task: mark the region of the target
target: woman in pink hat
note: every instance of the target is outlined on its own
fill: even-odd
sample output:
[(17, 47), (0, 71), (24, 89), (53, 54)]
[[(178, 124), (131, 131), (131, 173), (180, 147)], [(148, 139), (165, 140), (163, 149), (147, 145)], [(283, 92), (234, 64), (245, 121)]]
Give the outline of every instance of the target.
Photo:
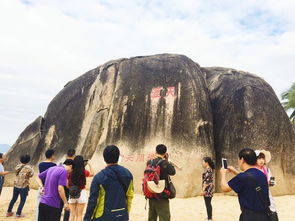
[[(257, 165), (260, 170), (265, 174), (268, 181), (270, 187), (274, 186), (276, 184), (274, 178), (271, 173), (270, 169), (265, 165), (270, 162), (271, 158), (271, 155), (269, 151), (263, 150), (255, 150), (255, 151), (257, 158)], [(271, 211), (277, 215), (276, 205), (275, 204), (274, 199), (270, 191), (269, 190), (270, 205), (269, 207)], [(278, 218), (277, 219), (278, 221)]]

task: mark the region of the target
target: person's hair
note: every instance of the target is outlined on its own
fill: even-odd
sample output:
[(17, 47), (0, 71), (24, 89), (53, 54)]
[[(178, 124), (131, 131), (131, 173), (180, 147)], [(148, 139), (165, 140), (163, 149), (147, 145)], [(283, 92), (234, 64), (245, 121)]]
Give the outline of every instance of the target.
[(27, 154), (23, 155), (21, 155), (20, 158), (20, 162), (24, 164), (25, 164), (29, 163), (31, 159), (29, 155)]
[(48, 149), (45, 153), (46, 160), (47, 159), (49, 159), (54, 155), (55, 151), (56, 150), (50, 149)]
[(114, 145), (110, 145), (106, 147), (105, 148), (103, 152), (103, 155), (105, 162), (109, 164), (113, 163), (117, 163), (119, 159), (120, 153), (120, 151), (118, 147)]
[(261, 158), (265, 159), (265, 154), (264, 153), (260, 153), (257, 157), (257, 159), (261, 159)]
[(81, 186), (85, 186), (86, 185), (85, 168), (83, 156), (79, 155), (75, 157), (73, 161), (74, 163), (74, 168), (72, 174), (71, 181), (73, 185)]
[(159, 155), (163, 155), (167, 152), (167, 148), (164, 144), (160, 144), (156, 146), (156, 153), (161, 154)]
[(3, 155), (5, 154), (1, 153), (0, 154), (0, 158), (3, 158)]
[(67, 152), (67, 156), (69, 157), (73, 157), (74, 156), (76, 152), (75, 149), (69, 149)]
[(211, 169), (215, 169), (215, 165), (211, 158), (209, 157), (204, 157), (203, 160), (205, 162), (209, 164), (207, 165), (209, 165)]
[(74, 161), (71, 159), (66, 159), (63, 164), (68, 166), (72, 166), (73, 169), (74, 167)]
[(239, 153), (239, 159), (242, 159), (243, 157), (244, 161), (249, 165), (253, 165), (252, 166), (256, 165), (257, 159), (257, 157), (254, 150), (250, 148), (243, 148)]

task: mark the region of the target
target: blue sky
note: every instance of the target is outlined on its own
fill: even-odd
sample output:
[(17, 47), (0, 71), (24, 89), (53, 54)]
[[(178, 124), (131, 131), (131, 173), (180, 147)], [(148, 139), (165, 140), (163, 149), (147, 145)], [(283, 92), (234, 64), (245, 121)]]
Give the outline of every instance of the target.
[(0, 143), (7, 143), (12, 145), (24, 128), (37, 117), (44, 114), (50, 101), (62, 88), (69, 81), (109, 60), (118, 58), (163, 53), (176, 53), (186, 55), (202, 66), (218, 66), (229, 67), (251, 72), (265, 79), (274, 89), (278, 95), (288, 88), (295, 79), (294, 71), (295, 49), (295, 1), (291, 0), (278, 1), (272, 0), (249, 0), (245, 1), (227, 0), (210, 0), (206, 1), (190, 0), (183, 1), (175, 0), (86, 0), (82, 1), (74, 0), (1, 0), (0, 5), (0, 139)]

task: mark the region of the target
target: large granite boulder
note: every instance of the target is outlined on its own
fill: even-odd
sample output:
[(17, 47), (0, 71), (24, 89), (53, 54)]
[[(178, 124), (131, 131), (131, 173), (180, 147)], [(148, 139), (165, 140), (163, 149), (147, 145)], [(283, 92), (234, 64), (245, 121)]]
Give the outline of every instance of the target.
[[(114, 144), (119, 146), (121, 150), (121, 164), (131, 170), (135, 179), (135, 188), (136, 192), (141, 192), (141, 181), (146, 162), (155, 151), (155, 146), (161, 142), (168, 146), (171, 160), (182, 168), (173, 179), (178, 191), (178, 196), (190, 196), (195, 195), (199, 192), (202, 169), (200, 165), (202, 157), (209, 155), (214, 158), (213, 141), (212, 116), (208, 93), (204, 77), (198, 64), (184, 56), (164, 54), (160, 55), (117, 60), (109, 62), (83, 75), (77, 79), (68, 83), (65, 87), (50, 103), (44, 118), (40, 140), (37, 145), (28, 146), (24, 148), (15, 144), (13, 149), (25, 150), (29, 149), (34, 152), (32, 163), (36, 164), (43, 159), (45, 150), (49, 148), (56, 149), (57, 156), (61, 161), (69, 148), (75, 148), (78, 154), (81, 154), (91, 161), (97, 171), (104, 167), (101, 151), (108, 144)], [(12, 167), (15, 163), (8, 160), (8, 166)], [(15, 156), (12, 151), (7, 158), (11, 158)]]
[[(134, 176), (135, 182), (135, 190), (141, 193), (141, 181), (146, 162), (155, 151), (155, 146), (160, 143), (166, 144), (169, 148), (170, 158), (178, 167), (176, 176), (172, 178), (176, 186), (179, 197), (195, 196), (201, 191), (202, 157), (209, 156), (216, 160), (219, 170), (221, 157), (228, 158), (230, 164), (237, 166), (237, 154), (241, 148), (250, 147), (257, 149), (267, 149), (271, 151), (273, 156), (270, 166), (278, 184), (274, 189), (275, 194), (289, 194), (295, 192), (295, 138), (294, 129), (280, 103), (272, 89), (265, 81), (258, 77), (245, 72), (222, 68), (203, 68), (185, 56), (179, 55), (163, 54), (154, 56), (138, 57), (110, 61), (66, 84), (62, 91), (51, 101), (44, 118), (40, 117), (27, 127), (10, 150), (6, 164), (6, 169), (12, 169), (17, 163), (17, 159), (21, 153), (29, 153), (33, 157), (32, 164), (36, 166), (40, 161), (44, 160), (44, 153), (49, 148), (55, 148), (58, 162), (62, 162), (68, 149), (75, 148), (78, 154), (82, 154), (85, 158), (90, 159), (97, 172), (105, 166), (102, 156), (102, 149), (109, 144), (114, 144), (120, 147), (121, 153), (120, 164), (130, 169)], [(217, 179), (216, 184), (218, 190), (219, 183)], [(6, 179), (11, 182), (13, 177)]]
[[(270, 165), (273, 174), (276, 178), (278, 185), (271, 189), (273, 193), (278, 194), (295, 193), (295, 134), (292, 125), (273, 90), (263, 79), (249, 73), (232, 69), (214, 67), (212, 68), (202, 68), (203, 72), (206, 74), (207, 84), (210, 91), (210, 96), (213, 115), (214, 133), (214, 142), (218, 166), (220, 167), (221, 163), (221, 157), (228, 158), (230, 164), (237, 166), (238, 156), (239, 150), (245, 147), (250, 147), (256, 149), (266, 149), (272, 152), (272, 159)], [(216, 183), (219, 184), (219, 178)], [(219, 172), (216, 176), (219, 177)]]

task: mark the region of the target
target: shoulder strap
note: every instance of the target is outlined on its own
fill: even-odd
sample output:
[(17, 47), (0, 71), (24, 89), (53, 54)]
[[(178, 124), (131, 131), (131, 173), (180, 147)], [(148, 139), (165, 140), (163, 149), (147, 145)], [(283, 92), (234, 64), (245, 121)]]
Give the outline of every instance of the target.
[(147, 162), (147, 164), (152, 166), (156, 167), (161, 164), (164, 160), (163, 159), (159, 159), (156, 163), (156, 160), (157, 158), (153, 159), (152, 159)]
[(108, 168), (110, 169), (116, 174), (117, 178), (117, 179), (121, 185), (125, 193), (126, 194), (128, 190), (127, 186), (126, 186), (121, 177), (118, 173), (117, 171), (110, 167)]
[(26, 164), (22, 165), (20, 169), (16, 172), (16, 176), (18, 176), (21, 171), (26, 165), (24, 165)]
[(267, 202), (268, 200), (264, 197), (266, 196), (262, 193), (262, 189), (258, 183), (255, 177), (250, 172), (246, 172), (246, 173), (250, 179), (251, 180), (252, 180), (255, 186), (255, 189), (258, 194), (259, 198), (263, 205), (266, 213), (269, 214), (271, 213), (269, 206)]
[(160, 165), (160, 164), (165, 160), (161, 159), (156, 163), (156, 166)]

